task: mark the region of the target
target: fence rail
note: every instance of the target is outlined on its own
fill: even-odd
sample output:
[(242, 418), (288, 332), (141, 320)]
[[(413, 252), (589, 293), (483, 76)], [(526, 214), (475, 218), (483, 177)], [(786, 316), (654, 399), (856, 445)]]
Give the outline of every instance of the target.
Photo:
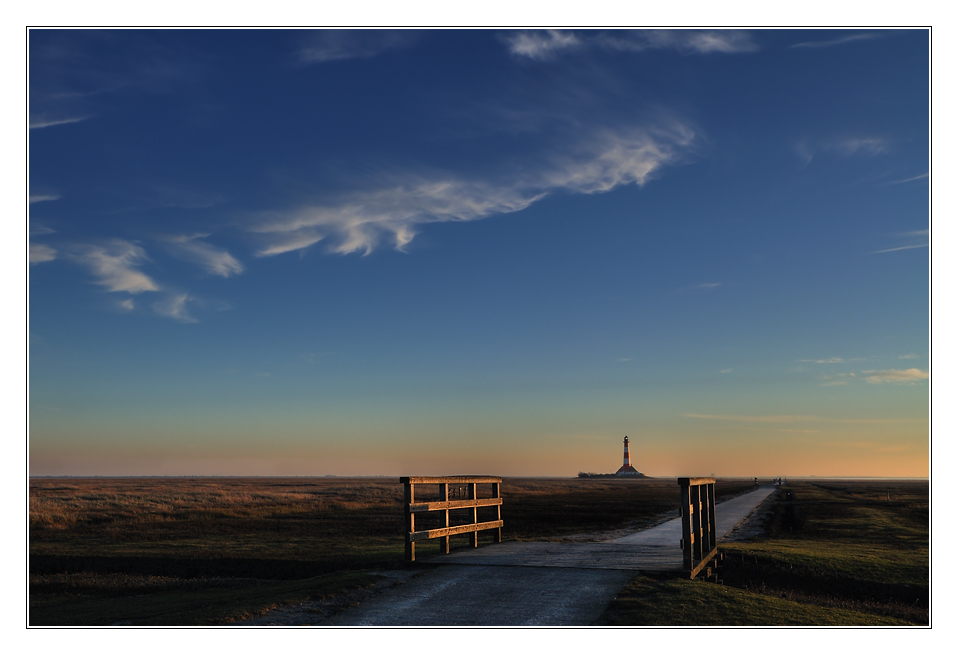
[[(404, 484), (404, 497), (406, 524), (406, 560), (415, 561), (415, 542), (427, 539), (440, 538), (441, 553), (449, 553), (449, 539), (451, 535), (470, 534), (470, 545), (477, 548), (479, 531), (493, 531), (494, 542), (501, 542), (502, 538), (501, 529), (502, 525), (501, 512), (502, 499), (500, 493), (502, 479), (498, 477), (474, 476), (458, 476), (454, 477), (401, 477), (400, 482)], [(434, 512), (445, 512), (445, 525), (440, 528), (415, 530), (415, 517), (417, 513)], [(416, 502), (416, 485), (438, 485), (440, 500), (436, 501)], [(472, 523), (450, 526), (450, 510), (472, 510)], [(495, 507), (497, 520), (482, 522), (478, 521), (477, 512), (480, 507)], [(492, 497), (477, 498), (477, 484), (492, 484)], [(450, 488), (452, 484), (457, 491), (465, 489), (465, 499), (450, 500)]]

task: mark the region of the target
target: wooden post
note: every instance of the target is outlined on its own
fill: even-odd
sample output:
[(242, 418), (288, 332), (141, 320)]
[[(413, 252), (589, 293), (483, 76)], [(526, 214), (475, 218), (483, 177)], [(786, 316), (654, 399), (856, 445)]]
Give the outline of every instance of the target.
[[(476, 500), (476, 483), (469, 483), (467, 486), (467, 498), (471, 500)], [(470, 545), (475, 548), (478, 547), (478, 531), (473, 531), (470, 535)], [(472, 524), (478, 524), (478, 510), (476, 506), (472, 506)]]
[[(493, 536), (494, 539), (494, 543), (498, 543), (502, 542), (502, 528), (495, 528)], [(492, 485), (492, 498), (500, 498), (500, 484), (494, 482)], [(497, 521), (501, 520), (501, 506), (496, 504), (496, 517)]]
[(706, 483), (706, 509), (709, 514), (709, 532), (708, 551), (711, 552), (716, 548), (716, 483)]
[(702, 546), (703, 552), (702, 557), (704, 558), (709, 554), (711, 549), (710, 542), (710, 534), (711, 530), (710, 519), (708, 490), (709, 484), (701, 484), (699, 487), (701, 504), (702, 522)]
[(406, 482), (404, 488), (404, 494), (406, 534), (405, 555), (407, 561), (415, 561), (415, 543), (409, 538), (415, 529), (415, 524), (414, 515), (410, 508), (411, 504), (415, 502), (414, 491), (414, 484), (411, 482)]
[(680, 507), (682, 519), (682, 536), (681, 545), (683, 552), (684, 569), (688, 570), (692, 570), (692, 549), (693, 539), (691, 519), (692, 519), (692, 509), (690, 495), (690, 487), (688, 483), (684, 486), (681, 482), (681, 490)]
[[(440, 483), (440, 495), (441, 501), (448, 502), (449, 500), (449, 483)], [(441, 553), (449, 554), (450, 550), (449, 545), (450, 536), (444, 536), (440, 538), (440, 547)], [(449, 509), (445, 509), (445, 527), (449, 529), (450, 525)]]
[(692, 532), (694, 537), (692, 557), (695, 562), (699, 561), (703, 558), (702, 539), (702, 514), (701, 499), (699, 485), (691, 486), (690, 487), (690, 496), (692, 504)]

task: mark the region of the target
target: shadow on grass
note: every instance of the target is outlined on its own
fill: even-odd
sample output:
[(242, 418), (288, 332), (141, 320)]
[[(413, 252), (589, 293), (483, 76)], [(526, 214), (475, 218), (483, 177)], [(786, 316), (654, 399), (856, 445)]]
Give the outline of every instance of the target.
[(841, 625), (867, 626), (882, 625), (905, 625), (910, 623), (905, 620), (845, 609), (840, 609), (773, 597), (732, 587), (681, 579), (662, 580), (640, 575), (622, 591), (597, 621), (596, 625), (613, 626), (816, 626)]
[[(325, 598), (344, 592), (373, 586), (379, 577), (365, 572), (347, 572), (294, 581), (280, 582), (210, 579), (188, 582), (180, 580), (155, 581), (149, 580), (137, 581), (137, 577), (129, 577), (119, 585), (108, 576), (93, 575), (89, 583), (93, 591), (80, 589), (71, 593), (32, 593), (28, 620), (32, 626), (151, 625), (174, 626), (220, 624), (257, 616), (278, 606)], [(46, 589), (56, 588), (55, 583), (47, 582)]]

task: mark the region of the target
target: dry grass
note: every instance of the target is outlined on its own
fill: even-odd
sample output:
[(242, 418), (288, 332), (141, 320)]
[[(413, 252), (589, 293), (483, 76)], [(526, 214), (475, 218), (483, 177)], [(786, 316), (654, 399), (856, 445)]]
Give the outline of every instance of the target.
[[(133, 478), (35, 479), (30, 481), (30, 603), (45, 623), (58, 623), (56, 618), (108, 624), (149, 605), (154, 617), (172, 617), (157, 600), (182, 605), (194, 597), (221, 598), (211, 590), (228, 590), (229, 596), (255, 599), (262, 608), (263, 586), (270, 582), (295, 581), (347, 572), (404, 567), (402, 486), (396, 478), (330, 478)], [(542, 539), (587, 532), (642, 527), (679, 506), (676, 480), (556, 479), (505, 479), (502, 487), (504, 539)], [(719, 482), (719, 495), (752, 489), (751, 482)], [(428, 486), (417, 486), (417, 500), (428, 500), (435, 491)], [(466, 544), (467, 536), (458, 536), (451, 541), (454, 548)], [(417, 528), (430, 528), (430, 520), (417, 516)], [(196, 622), (218, 616), (205, 611), (194, 618)], [(479, 521), (489, 519), (483, 515), (496, 509), (481, 509)], [(433, 544), (425, 543), (422, 552), (428, 553)]]

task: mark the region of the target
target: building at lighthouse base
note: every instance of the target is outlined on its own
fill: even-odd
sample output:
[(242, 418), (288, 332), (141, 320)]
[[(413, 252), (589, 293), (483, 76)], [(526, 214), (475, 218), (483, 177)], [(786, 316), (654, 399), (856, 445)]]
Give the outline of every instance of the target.
[(614, 474), (617, 476), (646, 477), (642, 473), (638, 472), (635, 468), (630, 465), (624, 465)]

